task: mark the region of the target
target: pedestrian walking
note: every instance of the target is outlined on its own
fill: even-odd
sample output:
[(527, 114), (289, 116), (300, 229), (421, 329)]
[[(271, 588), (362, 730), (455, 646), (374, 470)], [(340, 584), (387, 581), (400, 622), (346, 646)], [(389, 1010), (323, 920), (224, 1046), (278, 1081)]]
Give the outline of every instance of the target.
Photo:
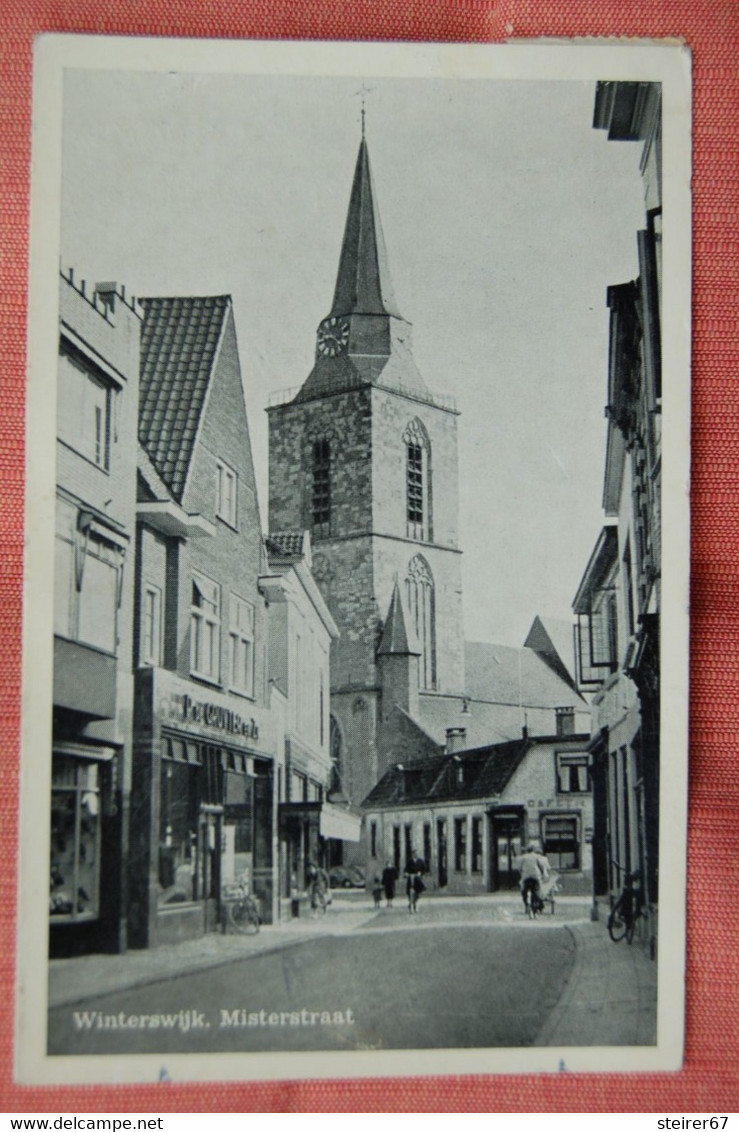
[(392, 861), (388, 860), (382, 874), (382, 881), (387, 907), (392, 908), (395, 895), (395, 888), (398, 878), (398, 871), (393, 865)]
[(406, 867), (405, 873), (406, 883), (406, 891), (408, 898), (409, 913), (413, 914), (417, 913), (418, 901), (425, 888), (422, 876), (425, 869), (424, 862), (413, 855), (411, 855)]
[(328, 875), (323, 869), (309, 861), (307, 868), (307, 884), (311, 905), (311, 913), (314, 918), (320, 913), (325, 915), (327, 905), (330, 901), (330, 888)]
[(374, 879), (373, 891), (374, 905), (376, 909), (380, 909), (384, 888), (380, 877), (378, 874)]

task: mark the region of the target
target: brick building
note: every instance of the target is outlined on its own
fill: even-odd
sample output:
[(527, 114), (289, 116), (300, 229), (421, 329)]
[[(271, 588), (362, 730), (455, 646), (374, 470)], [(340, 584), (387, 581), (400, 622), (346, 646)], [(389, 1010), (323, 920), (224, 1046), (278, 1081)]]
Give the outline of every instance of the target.
[(595, 892), (613, 897), (622, 889), (626, 873), (640, 870), (649, 916), (646, 937), (653, 949), (657, 927), (660, 748), (659, 743), (659, 628), (661, 572), (661, 369), (660, 346), (661, 261), (661, 96), (659, 83), (601, 82), (596, 91), (594, 127), (608, 130), (608, 139), (639, 142), (646, 211), (645, 229), (637, 233), (639, 277), (609, 289), (610, 333), (606, 415), (608, 427), (603, 494), (605, 524), (587, 566), (573, 606), (578, 619), (578, 680), (592, 696), (592, 741), (595, 814)]
[(199, 935), (220, 926), (222, 884), (246, 873), (268, 923), (278, 915), (276, 886), (278, 775), (283, 756), (285, 726), (280, 703), (271, 704), (267, 673), (267, 607), (258, 581), (266, 568), (232, 306), (229, 295), (212, 297), (143, 299), (137, 501), (136, 603), (134, 614), (135, 731), (130, 864), (130, 945), (150, 946)]
[(131, 770), (133, 686), (131, 668), (134, 577), (136, 435), (141, 311), (114, 283), (89, 288), (70, 271), (60, 278), (56, 470), (56, 506), (51, 824), (50, 835), (50, 948), (52, 956), (124, 949), (126, 937), (126, 901), (125, 874)]
[[(556, 707), (587, 714), (587, 705), (575, 686), (572, 660), (552, 659), (558, 651), (544, 629), (522, 650), (507, 650), (503, 665), (490, 646), (466, 646), (463, 637), (461, 562), (458, 529), (457, 413), (452, 399), (431, 392), (414, 364), (410, 326), (400, 313), (392, 288), (366, 142), (363, 136), (354, 173), (332, 305), (317, 330), (313, 368), (301, 388), (278, 396), (269, 407), (269, 520), (271, 530), (310, 529), (313, 543), (313, 572), (340, 632), (331, 655), (332, 755), (341, 796), (359, 804), (402, 750), (417, 757), (443, 748), (447, 728), (470, 718), (481, 743), (520, 734), (527, 711), (538, 715), (528, 726), (552, 732)], [(533, 666), (539, 681), (527, 686), (527, 674)], [(552, 677), (543, 699), (539, 697), (545, 677)], [(563, 653), (573, 654), (570, 633)]]

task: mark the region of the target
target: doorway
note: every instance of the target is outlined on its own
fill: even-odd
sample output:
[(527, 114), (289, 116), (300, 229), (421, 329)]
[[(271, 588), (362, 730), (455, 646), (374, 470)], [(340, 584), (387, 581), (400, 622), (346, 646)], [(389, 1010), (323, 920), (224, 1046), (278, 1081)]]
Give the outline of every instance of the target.
[(220, 807), (203, 806), (200, 813), (199, 834), (200, 853), (199, 858), (199, 888), (204, 910), (204, 931), (208, 932), (216, 930), (219, 925), (219, 916), (222, 837), (222, 811)]
[(490, 891), (517, 889), (520, 879), (520, 872), (518, 865), (522, 851), (523, 835), (523, 814), (519, 813), (491, 814), (490, 831)]

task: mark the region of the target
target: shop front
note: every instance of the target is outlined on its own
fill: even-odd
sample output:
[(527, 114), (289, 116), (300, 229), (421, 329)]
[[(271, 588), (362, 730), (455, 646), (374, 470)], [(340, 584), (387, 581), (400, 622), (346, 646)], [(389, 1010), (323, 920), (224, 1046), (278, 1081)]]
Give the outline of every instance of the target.
[(97, 951), (117, 952), (124, 949), (123, 892), (121, 799), (119, 792), (121, 748), (78, 739), (74, 741), (54, 738), (52, 761), (50, 848), (50, 895), (49, 899), (50, 955), (56, 957), (76, 955)]
[(306, 869), (309, 861), (319, 865), (328, 871), (331, 866), (332, 846), (337, 842), (359, 842), (361, 835), (361, 818), (358, 813), (318, 798), (312, 801), (282, 802), (279, 807), (279, 826), (282, 864), (281, 870), (280, 894), (283, 899), (294, 900), (296, 896), (305, 886)]
[(164, 670), (151, 668), (136, 673), (130, 879), (130, 944), (135, 947), (150, 947), (223, 929), (222, 891), (225, 886), (240, 880), (258, 901), (264, 923), (274, 921), (277, 897), (274, 880), (276, 849), (275, 745), (269, 712), (248, 702), (206, 689)]

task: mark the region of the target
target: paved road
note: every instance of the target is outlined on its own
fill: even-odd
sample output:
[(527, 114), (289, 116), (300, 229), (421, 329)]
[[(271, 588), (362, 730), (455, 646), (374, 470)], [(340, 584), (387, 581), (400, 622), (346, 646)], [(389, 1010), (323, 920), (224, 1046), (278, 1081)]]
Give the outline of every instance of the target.
[(367, 1049), (529, 1046), (557, 1001), (575, 961), (573, 935), (557, 921), (504, 924), (465, 918), (462, 923), (449, 924), (447, 912), (432, 914), (429, 904), (417, 918), (403, 913), (376, 916), (366, 930), (347, 935), (306, 940), (289, 948), (85, 1002), (84, 1007), (59, 1007), (49, 1014), (49, 1053), (70, 1054)]

